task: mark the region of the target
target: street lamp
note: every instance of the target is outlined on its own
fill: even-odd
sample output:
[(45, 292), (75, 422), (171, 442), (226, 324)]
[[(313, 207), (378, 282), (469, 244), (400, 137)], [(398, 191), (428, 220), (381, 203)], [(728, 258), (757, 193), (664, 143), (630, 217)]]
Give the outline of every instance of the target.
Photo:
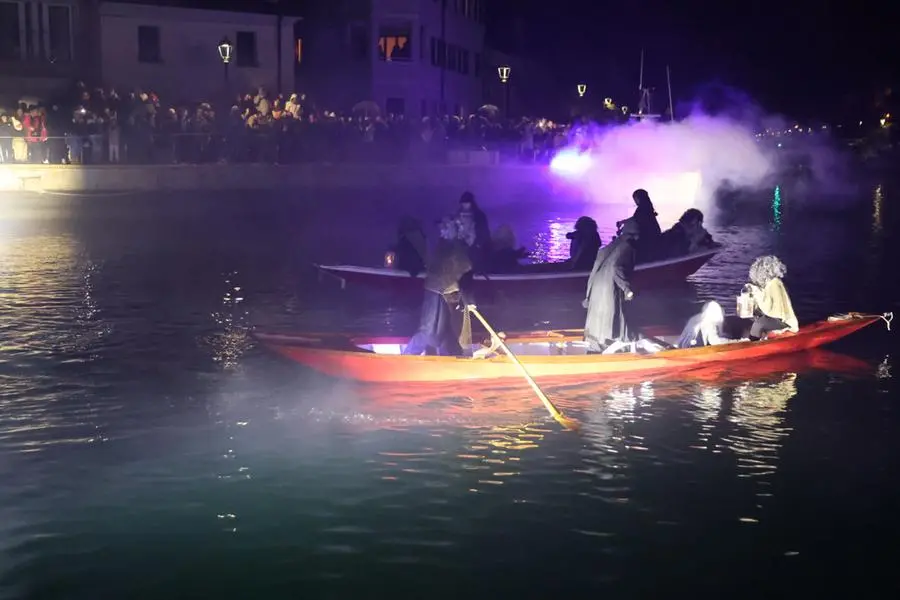
[(504, 93), (505, 95), (505, 109), (506, 117), (509, 118), (510, 114), (510, 90), (509, 83), (511, 72), (511, 67), (504, 65), (503, 66), (499, 66), (497, 70), (499, 78), (505, 89)]
[(226, 85), (228, 81), (228, 67), (233, 55), (234, 47), (228, 38), (224, 37), (217, 47), (219, 54), (224, 66), (224, 73)]
[(587, 88), (586, 84), (578, 84), (577, 86), (577, 90), (579, 97), (584, 97)]

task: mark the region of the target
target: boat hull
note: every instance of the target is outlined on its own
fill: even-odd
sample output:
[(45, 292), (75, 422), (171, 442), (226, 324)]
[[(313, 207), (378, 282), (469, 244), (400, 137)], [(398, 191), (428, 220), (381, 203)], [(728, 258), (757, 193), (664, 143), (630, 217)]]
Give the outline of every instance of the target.
[[(384, 408), (396, 408), (414, 406), (424, 408), (434, 407), (443, 413), (457, 411), (465, 413), (479, 412), (510, 413), (522, 408), (522, 398), (528, 396), (529, 386), (524, 380), (496, 381), (489, 380), (460, 386), (459, 382), (405, 383), (359, 383), (354, 392), (359, 398)], [(727, 365), (712, 364), (687, 372), (669, 372), (652, 378), (655, 398), (659, 398), (661, 393), (684, 394), (681, 385), (666, 386), (667, 383), (681, 383), (685, 378), (702, 385), (719, 387), (749, 380), (762, 381), (777, 379), (787, 373), (802, 373), (823, 370), (848, 376), (870, 375), (875, 370), (872, 364), (856, 358), (822, 349), (814, 349), (807, 352), (791, 353), (754, 361), (736, 361)], [(596, 378), (590, 381), (553, 385), (541, 383), (545, 393), (552, 394), (558, 407), (568, 409), (583, 407), (583, 401), (619, 389), (645, 384), (648, 379), (644, 374), (619, 374), (614, 378)], [(465, 402), (476, 398), (478, 402)]]
[[(489, 296), (499, 291), (512, 294), (518, 293), (565, 292), (584, 294), (589, 272), (566, 270), (562, 267), (550, 264), (524, 266), (520, 272), (504, 274), (475, 275), (473, 279), (474, 291), (477, 297)], [(320, 272), (338, 280), (343, 285), (360, 285), (376, 289), (398, 293), (413, 293), (422, 291), (424, 274), (414, 277), (405, 272), (390, 268), (363, 267), (346, 265), (316, 265)], [(718, 253), (717, 248), (669, 260), (638, 264), (632, 276), (632, 286), (638, 291), (680, 283), (700, 269)]]
[[(629, 354), (597, 355), (553, 355), (519, 355), (519, 359), (533, 377), (541, 382), (560, 383), (587, 381), (609, 376), (640, 373), (648, 375), (698, 369), (703, 367), (731, 362), (753, 360), (817, 348), (845, 337), (879, 320), (881, 316), (867, 315), (852, 315), (838, 320), (825, 320), (803, 327), (799, 332), (782, 334), (763, 341), (734, 343), (697, 348), (668, 350), (649, 355)], [(334, 377), (366, 382), (455, 382), (520, 379), (521, 374), (508, 358), (501, 355), (485, 359), (431, 356), (405, 356), (364, 351), (358, 348), (360, 343), (403, 344), (408, 338), (340, 338), (311, 335), (299, 337), (257, 334), (257, 338), (267, 347), (288, 359)], [(509, 334), (507, 340), (514, 348), (516, 344), (546, 344), (549, 349), (557, 344), (581, 340), (578, 332), (570, 330), (563, 332), (529, 332), (521, 334)]]

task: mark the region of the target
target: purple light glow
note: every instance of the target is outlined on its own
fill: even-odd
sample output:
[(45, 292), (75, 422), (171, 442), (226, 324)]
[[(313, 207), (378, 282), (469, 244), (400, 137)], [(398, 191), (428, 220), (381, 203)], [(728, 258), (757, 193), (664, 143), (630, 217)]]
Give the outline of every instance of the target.
[(708, 213), (714, 208), (713, 195), (725, 182), (735, 187), (754, 188), (763, 187), (766, 179), (773, 170), (773, 161), (757, 141), (752, 130), (731, 120), (693, 116), (681, 122), (638, 122), (619, 126), (602, 128), (594, 126), (572, 133), (573, 143), (560, 151), (552, 160), (549, 168), (552, 173), (580, 190), (593, 201), (600, 204), (622, 205), (622, 219), (634, 209), (631, 194), (637, 188), (647, 189), (653, 199), (662, 227), (668, 227), (688, 208), (696, 207)]
[(584, 175), (590, 169), (592, 162), (590, 152), (583, 152), (575, 148), (565, 148), (552, 158), (550, 165), (550, 169), (560, 175), (568, 177)]

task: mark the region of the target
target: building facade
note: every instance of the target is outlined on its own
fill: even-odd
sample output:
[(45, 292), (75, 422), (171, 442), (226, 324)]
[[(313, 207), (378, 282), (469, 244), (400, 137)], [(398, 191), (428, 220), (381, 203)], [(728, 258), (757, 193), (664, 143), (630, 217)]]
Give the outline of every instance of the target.
[[(217, 0), (0, 0), (0, 98), (35, 97), (40, 100), (80, 78), (90, 85), (152, 91), (175, 102), (207, 101), (266, 88), (270, 91), (306, 93), (318, 109), (346, 112), (361, 101), (373, 101), (385, 112), (418, 117), (437, 114), (471, 114), (484, 102), (485, 78), (496, 77), (495, 67), (486, 72), (484, 16), (487, 0), (293, 0), (246, 2)], [(226, 37), (233, 46), (233, 56), (226, 69), (217, 47)]]
[(92, 43), (92, 26), (96, 18), (96, 2), (91, 0), (0, 0), (0, 107), (23, 101), (29, 103), (48, 100), (61, 93), (73, 79), (91, 78), (96, 56)]
[(385, 112), (418, 117), (444, 113), (469, 114), (481, 106), (482, 94), (485, 0), (335, 0), (310, 6), (296, 32), (297, 47), (296, 84), (298, 90), (308, 93), (320, 109), (347, 110), (360, 101), (373, 101)]
[[(127, 2), (101, 2), (99, 7), (100, 73), (104, 85), (155, 92), (176, 102), (206, 101), (254, 92), (260, 87), (273, 91), (291, 87), (293, 83), (294, 28), (299, 16), (187, 8), (154, 4), (147, 0), (148, 4)], [(219, 46), (225, 39), (232, 45), (232, 56), (227, 64), (220, 57)]]

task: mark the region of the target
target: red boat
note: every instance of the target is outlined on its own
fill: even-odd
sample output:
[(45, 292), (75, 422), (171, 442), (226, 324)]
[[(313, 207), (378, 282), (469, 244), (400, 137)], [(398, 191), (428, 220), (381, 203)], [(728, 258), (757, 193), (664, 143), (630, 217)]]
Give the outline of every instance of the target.
[[(556, 292), (569, 291), (584, 294), (589, 271), (574, 271), (566, 269), (565, 263), (544, 263), (524, 266), (516, 272), (474, 276), (474, 293), (480, 296), (502, 290), (509, 293), (534, 293), (542, 289)], [(360, 284), (385, 290), (400, 292), (421, 291), (424, 274), (413, 277), (408, 272), (388, 267), (368, 267), (345, 265), (314, 265), (323, 273), (337, 278), (344, 288), (348, 283)], [(638, 264), (635, 269), (632, 280), (633, 287), (638, 290), (682, 282), (697, 271), (716, 255), (720, 248), (714, 248), (675, 258)]]
[[(854, 357), (821, 349), (813, 349), (808, 351), (779, 355), (759, 360), (737, 361), (727, 365), (711, 364), (690, 371), (689, 378), (692, 382), (708, 385), (724, 386), (749, 380), (764, 381), (790, 372), (803, 373), (819, 370), (854, 376), (873, 373), (876, 369), (872, 364)], [(531, 395), (527, 383), (521, 379), (504, 381), (492, 380), (467, 382), (463, 389), (458, 382), (413, 382), (372, 384), (359, 382), (354, 391), (360, 398), (388, 407), (436, 404), (454, 406), (452, 399), (466, 398), (502, 402), (511, 401), (510, 408), (521, 407), (522, 397)], [(556, 385), (543, 383), (544, 391), (554, 396), (554, 401), (565, 405), (577, 399), (608, 392), (611, 388), (639, 385), (647, 381), (646, 374), (637, 372), (617, 375), (614, 379), (607, 378), (578, 382), (562, 382)], [(663, 387), (671, 383), (683, 383), (685, 373), (673, 371), (653, 376), (653, 386)]]
[[(893, 315), (867, 315), (853, 313), (832, 317), (803, 327), (796, 333), (773, 335), (762, 341), (741, 341), (697, 348), (664, 350), (653, 354), (617, 354), (607, 355), (587, 354), (581, 330), (543, 331), (508, 334), (506, 342), (534, 379), (551, 384), (595, 381), (600, 377), (611, 375), (683, 372), (731, 362), (753, 360), (813, 349), (845, 337), (879, 320), (889, 322)], [(331, 376), (366, 382), (455, 382), (520, 379), (521, 374), (510, 360), (502, 354), (488, 358), (425, 356), (405, 356), (400, 353), (409, 338), (389, 337), (362, 337), (331, 335), (283, 335), (259, 333), (255, 336), (266, 346), (289, 359)], [(656, 338), (670, 342), (661, 335)]]

